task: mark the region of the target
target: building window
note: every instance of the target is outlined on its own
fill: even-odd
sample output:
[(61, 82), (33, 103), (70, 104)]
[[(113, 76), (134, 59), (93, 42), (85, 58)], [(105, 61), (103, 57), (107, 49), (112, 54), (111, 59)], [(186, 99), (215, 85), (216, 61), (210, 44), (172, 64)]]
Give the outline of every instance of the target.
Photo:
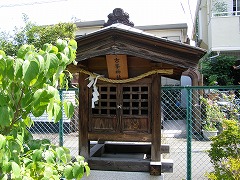
[(233, 10), (235, 14), (236, 15), (240, 15), (240, 0), (233, 0)]

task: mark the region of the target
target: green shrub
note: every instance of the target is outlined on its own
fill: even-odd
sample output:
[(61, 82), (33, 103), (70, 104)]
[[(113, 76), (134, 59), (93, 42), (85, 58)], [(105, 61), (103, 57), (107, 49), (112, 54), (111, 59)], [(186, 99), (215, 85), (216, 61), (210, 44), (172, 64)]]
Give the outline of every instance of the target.
[(54, 119), (55, 122), (58, 122), (62, 116), (62, 112), (61, 107), (63, 106), (67, 117), (70, 118), (73, 114), (73, 104), (67, 101), (61, 102), (57, 87), (66, 87), (65, 75), (66, 67), (75, 61), (76, 55), (77, 44), (75, 40), (64, 40), (58, 39), (55, 46), (51, 44), (46, 44), (40, 49), (36, 48), (32, 45), (23, 45), (18, 51), (16, 56), (7, 56), (4, 51), (0, 50), (0, 179), (29, 180), (38, 180), (59, 179), (64, 176), (67, 179), (81, 179), (86, 169), (87, 176), (89, 173), (89, 168), (83, 157), (77, 156), (73, 162), (68, 148), (52, 146), (48, 140), (33, 140), (27, 128), (31, 127), (33, 123), (30, 113), (37, 117), (41, 116), (46, 111), (50, 119)]
[(240, 178), (240, 127), (238, 122), (233, 120), (224, 120), (223, 123), (223, 127), (224, 129), (222, 133), (216, 137), (212, 138), (211, 148), (208, 152), (210, 158), (214, 168), (214, 171), (207, 174), (207, 178), (214, 180), (239, 180)]

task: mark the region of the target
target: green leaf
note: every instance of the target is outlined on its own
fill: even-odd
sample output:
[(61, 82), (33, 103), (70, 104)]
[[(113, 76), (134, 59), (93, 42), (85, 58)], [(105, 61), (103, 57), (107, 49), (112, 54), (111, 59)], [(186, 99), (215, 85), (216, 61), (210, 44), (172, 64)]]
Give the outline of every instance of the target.
[(57, 149), (56, 147), (57, 158), (63, 162), (63, 163), (67, 163), (68, 161), (66, 154), (66, 152), (65, 152), (63, 147), (58, 147)]
[(64, 50), (65, 48), (65, 47), (69, 46), (68, 45), (66, 40), (58, 39), (56, 43), (56, 46), (60, 52)]
[(51, 99), (49, 103), (47, 108), (48, 120), (50, 120), (51, 122), (53, 115), (53, 109), (54, 103), (54, 99)]
[(45, 178), (50, 178), (53, 174), (53, 169), (50, 167), (45, 167), (44, 170), (44, 175), (43, 173), (44, 177)]
[(90, 170), (89, 166), (85, 166), (86, 175), (89, 176), (90, 174)]
[(0, 148), (1, 150), (4, 146), (5, 147), (6, 140), (5, 135), (4, 137), (1, 133), (0, 136)]
[(13, 180), (15, 178), (20, 178), (20, 174), (21, 170), (19, 165), (15, 162), (12, 162), (11, 166), (12, 164), (12, 176)]
[(4, 58), (6, 55), (4, 51), (0, 50), (0, 59)]
[(52, 49), (52, 44), (51, 44), (45, 43), (47, 44), (44, 44), (42, 49), (47, 52), (51, 51)]
[(51, 150), (47, 150), (44, 154), (46, 162), (49, 163), (54, 163), (54, 154)]
[(76, 51), (71, 49), (69, 49), (69, 53), (68, 56), (69, 60), (68, 64), (72, 63), (76, 58)]
[(54, 121), (55, 123), (59, 121), (62, 117), (62, 110), (60, 105), (56, 103), (54, 103), (53, 112), (54, 110)]
[(84, 159), (86, 159), (82, 156), (78, 156), (80, 155), (76, 156), (77, 163), (78, 162), (84, 162)]
[(59, 84), (60, 88), (65, 87), (66, 80), (65, 79), (65, 75), (66, 77), (65, 73), (61, 73), (59, 76)]
[[(62, 66), (59, 66), (57, 69), (57, 70), (53, 77), (53, 86), (55, 86), (56, 87), (58, 83), (59, 77), (62, 73), (63, 71), (64, 70)], [(61, 85), (61, 84), (60, 83), (60, 85)]]
[(5, 71), (7, 64), (6, 66), (6, 61), (4, 59), (0, 59), (0, 84), (2, 84), (1, 81), (4, 80), (6, 81), (6, 79), (4, 79), (5, 75)]
[(6, 173), (10, 173), (12, 168), (11, 162), (5, 161), (4, 163), (3, 161), (2, 170), (2, 171)]
[(28, 116), (28, 118), (27, 116), (24, 120), (24, 124), (25, 123), (27, 127), (31, 127), (33, 123), (32, 119)]
[(24, 109), (29, 106), (31, 106), (31, 105), (33, 101), (33, 93), (30, 91), (26, 92), (25, 94), (22, 98), (21, 104), (23, 109)]
[(60, 52), (57, 54), (57, 56), (60, 62), (60, 65), (64, 65), (63, 66), (68, 64), (69, 60), (68, 56), (67, 55)]
[(24, 81), (28, 86), (32, 86), (36, 83), (38, 74), (39, 74), (39, 64), (35, 61), (29, 61), (25, 60), (23, 64), (23, 77)]
[(7, 96), (6, 98), (5, 94), (2, 93), (4, 92), (0, 92), (0, 106), (6, 106), (8, 104), (7, 100)]
[(58, 147), (57, 149), (56, 147), (56, 152), (59, 159), (61, 159), (61, 157), (64, 153), (64, 149), (62, 147)]
[(37, 140), (32, 140), (28, 141), (28, 145), (31, 150), (39, 149), (41, 145), (41, 142), (38, 138)]
[(14, 117), (14, 113), (13, 111), (10, 107), (6, 106), (2, 106), (1, 108), (0, 106), (0, 115), (1, 113), (0, 122), (0, 126), (9, 126), (12, 121), (13, 115)]
[(7, 65), (6, 70), (6, 74), (9, 79), (12, 80), (14, 79), (14, 60), (15, 62), (14, 58), (13, 58), (9, 56), (6, 58), (6, 67)]
[(25, 62), (21, 59), (17, 58), (15, 61), (14, 70), (14, 74), (16, 81), (18, 79), (22, 79), (23, 74), (22, 71), (23, 62)]
[(58, 52), (58, 48), (56, 46), (52, 46), (52, 48), (50, 52), (51, 53), (57, 54)]
[(9, 144), (8, 143), (8, 148), (13, 152), (11, 153), (15, 153), (15, 155), (13, 155), (14, 160), (15, 162), (19, 162), (19, 157), (17, 155), (21, 152), (23, 147), (22, 148), (22, 144), (19, 143), (21, 142), (14, 140), (12, 140), (8, 142)]
[(44, 58), (40, 55), (36, 55), (36, 61), (38, 62), (39, 66), (39, 73), (44, 72), (45, 68), (45, 63)]
[(74, 112), (74, 107), (72, 103), (73, 102), (67, 101), (66, 100), (63, 102), (64, 108), (64, 110), (67, 117), (69, 119), (73, 116)]
[(69, 44), (73, 50), (77, 50), (77, 42), (73, 39), (72, 38), (69, 42)]
[(73, 179), (74, 178), (73, 173), (73, 167), (69, 165), (67, 165), (64, 170), (64, 174), (65, 178), (69, 179)]
[(59, 60), (55, 54), (51, 53), (47, 53), (42, 57), (44, 57), (45, 63), (45, 75), (48, 77), (52, 77), (55, 73), (55, 72), (59, 65)]
[(3, 180), (8, 180), (8, 174), (6, 174), (2, 177), (1, 175), (0, 178)]
[(32, 114), (36, 117), (41, 117), (39, 116), (43, 115), (44, 111), (45, 113), (46, 107), (44, 106), (36, 106), (38, 107), (34, 107), (32, 110)]
[(41, 161), (42, 159), (42, 155), (43, 151), (38, 149), (33, 151), (32, 160), (35, 162)]
[(25, 59), (25, 57), (26, 53), (30, 51), (34, 51), (34, 46), (32, 45), (22, 45), (20, 49), (18, 50), (17, 55), (18, 58)]
[(55, 95), (55, 93), (50, 87), (49, 89), (45, 90), (47, 89), (39, 89), (34, 93), (33, 98), (33, 115), (37, 117), (38, 117), (43, 114), (49, 104), (51, 100)]
[(79, 178), (79, 179), (83, 177), (84, 173), (84, 167), (79, 165), (80, 164), (75, 164), (73, 168), (73, 174), (74, 178)]

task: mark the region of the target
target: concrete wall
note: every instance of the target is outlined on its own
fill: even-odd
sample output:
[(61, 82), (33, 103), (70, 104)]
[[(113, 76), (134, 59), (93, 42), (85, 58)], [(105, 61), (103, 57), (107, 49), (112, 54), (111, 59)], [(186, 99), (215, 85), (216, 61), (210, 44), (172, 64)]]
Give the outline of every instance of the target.
[(208, 0), (202, 0), (202, 2), (200, 6), (198, 15), (199, 17), (199, 39), (201, 42), (200, 47), (206, 49), (208, 49)]

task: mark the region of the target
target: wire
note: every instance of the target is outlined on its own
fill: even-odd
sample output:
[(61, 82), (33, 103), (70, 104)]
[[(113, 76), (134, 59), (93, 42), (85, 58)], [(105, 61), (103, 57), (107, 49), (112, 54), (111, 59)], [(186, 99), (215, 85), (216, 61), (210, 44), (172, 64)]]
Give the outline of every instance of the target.
[(39, 4), (53, 3), (58, 2), (65, 1), (69, 1), (67, 0), (54, 0), (48, 1), (50, 0), (47, 0), (43, 1), (39, 1), (41, 2), (36, 1), (31, 3), (25, 3), (13, 4), (9, 4), (1, 5), (0, 8), (9, 7), (10, 7), (25, 6)]
[(188, 1), (188, 6), (189, 10), (192, 23), (194, 26), (194, 22), (193, 19), (190, 5), (189, 0)]

